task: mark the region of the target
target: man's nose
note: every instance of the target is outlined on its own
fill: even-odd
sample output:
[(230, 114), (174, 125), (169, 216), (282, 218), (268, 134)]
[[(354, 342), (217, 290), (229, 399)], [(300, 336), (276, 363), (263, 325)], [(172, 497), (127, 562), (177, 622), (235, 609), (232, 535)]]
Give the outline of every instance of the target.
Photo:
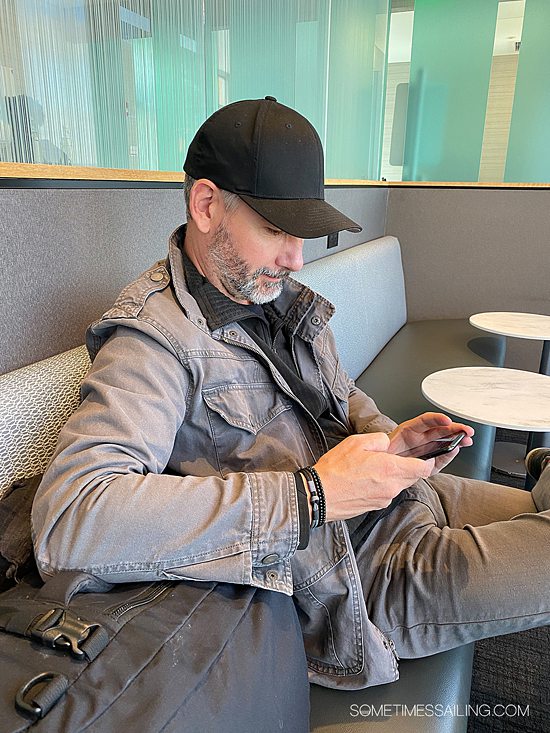
[(303, 265), (303, 239), (289, 235), (286, 235), (284, 245), (276, 260), (277, 266), (284, 268), (290, 271), (296, 272), (302, 269)]

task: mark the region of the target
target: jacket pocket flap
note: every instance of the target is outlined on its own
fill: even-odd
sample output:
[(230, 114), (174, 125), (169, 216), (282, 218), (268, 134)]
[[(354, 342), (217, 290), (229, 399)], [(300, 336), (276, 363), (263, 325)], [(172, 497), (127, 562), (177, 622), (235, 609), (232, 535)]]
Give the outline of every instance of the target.
[(276, 417), (291, 407), (290, 403), (282, 396), (271, 383), (257, 383), (255, 384), (233, 384), (207, 389), (202, 392), (203, 398), (210, 409), (217, 413), (224, 421), (233, 426), (255, 434)]

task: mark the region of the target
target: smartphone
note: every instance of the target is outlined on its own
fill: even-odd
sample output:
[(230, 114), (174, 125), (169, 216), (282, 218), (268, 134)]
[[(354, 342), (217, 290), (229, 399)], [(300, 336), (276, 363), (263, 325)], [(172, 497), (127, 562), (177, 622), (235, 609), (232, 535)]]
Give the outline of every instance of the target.
[(397, 454), (403, 457), (412, 457), (425, 460), (445, 454), (450, 452), (459, 445), (462, 440), (467, 434), (461, 430), (461, 432), (450, 435), (440, 439), (429, 442)]

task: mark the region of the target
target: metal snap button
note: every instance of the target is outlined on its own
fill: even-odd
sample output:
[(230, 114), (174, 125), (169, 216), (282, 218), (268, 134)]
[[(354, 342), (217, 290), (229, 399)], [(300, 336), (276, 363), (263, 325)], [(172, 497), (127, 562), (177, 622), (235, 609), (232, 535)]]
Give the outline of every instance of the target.
[(321, 321), (320, 317), (316, 316), (315, 316), (311, 318), (311, 323), (316, 326), (320, 324), (321, 322)]
[(271, 564), (280, 561), (280, 557), (278, 553), (273, 553), (266, 556), (261, 560), (262, 564)]
[(275, 571), (273, 570), (269, 570), (266, 574), (266, 578), (270, 581), (274, 582), (278, 580), (279, 578), (279, 574)]
[(162, 273), (157, 271), (150, 274), (149, 277), (153, 282), (161, 282), (164, 278), (163, 274)]
[(236, 338), (238, 337), (238, 333), (236, 330), (232, 330), (227, 334), (232, 338)]

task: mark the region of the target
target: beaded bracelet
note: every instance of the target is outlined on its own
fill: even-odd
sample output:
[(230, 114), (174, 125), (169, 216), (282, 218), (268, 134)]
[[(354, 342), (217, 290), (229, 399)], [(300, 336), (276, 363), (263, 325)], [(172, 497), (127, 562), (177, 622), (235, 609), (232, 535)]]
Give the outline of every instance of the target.
[(321, 480), (315, 468), (311, 466), (300, 469), (306, 480), (310, 493), (310, 497), (312, 512), (312, 517), (311, 528), (315, 528), (323, 525), (326, 521), (326, 502), (325, 495)]
[(307, 467), (307, 469), (313, 478), (317, 491), (319, 498), (319, 526), (325, 524), (326, 520), (326, 501), (324, 489), (319, 475), (315, 468), (312, 465), (311, 467)]

